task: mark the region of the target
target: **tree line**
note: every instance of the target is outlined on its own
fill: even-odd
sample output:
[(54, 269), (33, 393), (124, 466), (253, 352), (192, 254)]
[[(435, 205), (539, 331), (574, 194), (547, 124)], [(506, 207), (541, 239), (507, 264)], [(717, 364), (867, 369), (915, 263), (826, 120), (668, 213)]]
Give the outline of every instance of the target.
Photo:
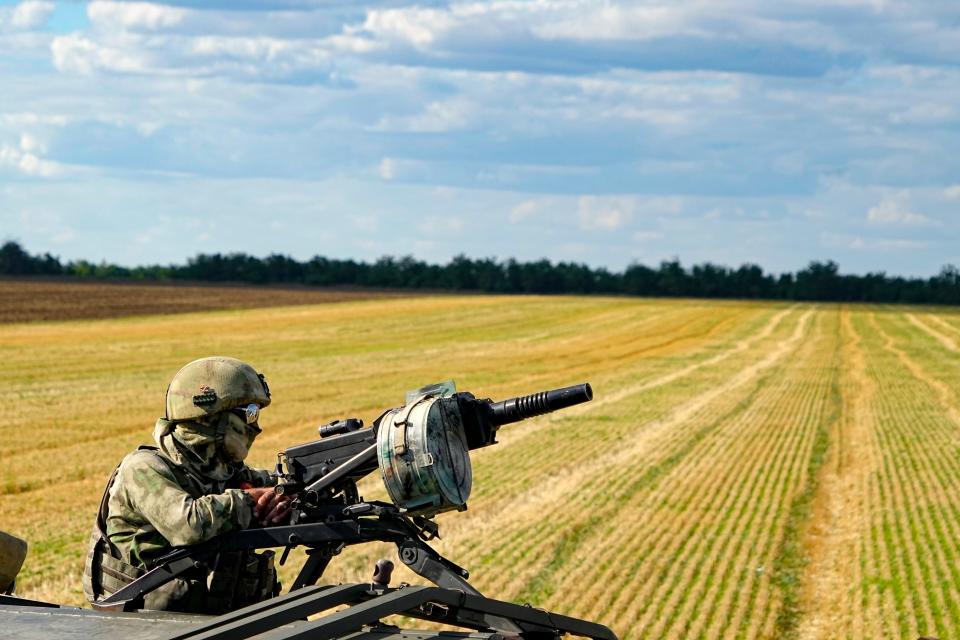
[(633, 262), (622, 273), (571, 262), (472, 259), (460, 254), (444, 265), (430, 264), (411, 257), (382, 257), (373, 262), (334, 259), (318, 256), (304, 262), (277, 253), (261, 258), (241, 253), (197, 255), (181, 265), (155, 265), (128, 267), (82, 260), (64, 262), (49, 253), (31, 255), (13, 240), (0, 245), (0, 275), (15, 276), (36, 275), (159, 281), (195, 281), (318, 286), (349, 286), (507, 293), (586, 294), (619, 294), (645, 296), (802, 300), (809, 301), (960, 304), (960, 270), (949, 264), (931, 278), (908, 278), (888, 275), (882, 272), (859, 275), (841, 274), (835, 261), (814, 262), (794, 273), (773, 274), (752, 263), (733, 268), (706, 263), (685, 268), (678, 259), (663, 261), (655, 268)]

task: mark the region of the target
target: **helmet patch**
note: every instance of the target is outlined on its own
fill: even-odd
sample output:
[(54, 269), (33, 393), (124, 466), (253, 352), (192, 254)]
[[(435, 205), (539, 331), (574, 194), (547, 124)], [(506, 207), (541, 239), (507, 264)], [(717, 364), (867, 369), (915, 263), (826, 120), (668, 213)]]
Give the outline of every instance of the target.
[(200, 407), (210, 405), (216, 403), (217, 399), (216, 391), (205, 385), (201, 385), (199, 394), (194, 396), (193, 397), (193, 404)]

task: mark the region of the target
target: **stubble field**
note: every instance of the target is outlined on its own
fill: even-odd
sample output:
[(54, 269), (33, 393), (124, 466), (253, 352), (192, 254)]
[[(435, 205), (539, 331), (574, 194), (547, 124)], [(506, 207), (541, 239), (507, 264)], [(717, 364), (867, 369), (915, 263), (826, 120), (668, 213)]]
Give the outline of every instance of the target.
[[(31, 550), (21, 581), (21, 595), (81, 603), (80, 575), (90, 523), (106, 477), (124, 453), (149, 440), (168, 380), (185, 361), (219, 353), (248, 360), (267, 374), (276, 403), (266, 410), (251, 462), (272, 468), (278, 449), (314, 438), (316, 424), (340, 417), (374, 418), (384, 408), (399, 405), (406, 390), (445, 379), (494, 399), (587, 381), (595, 388), (594, 402), (502, 429), (499, 445), (476, 453), (474, 493), (467, 512), (441, 515), (440, 552), (472, 571), (472, 582), (487, 594), (602, 621), (624, 638), (801, 638), (960, 637), (960, 321), (960, 316), (945, 310), (566, 297), (428, 297), (86, 321), (0, 325), (6, 409), (0, 428), (0, 527), (30, 540)], [(367, 580), (377, 558), (394, 556), (387, 546), (349, 550), (335, 560), (325, 578), (332, 581)], [(374, 478), (362, 490), (368, 498), (383, 494)]]

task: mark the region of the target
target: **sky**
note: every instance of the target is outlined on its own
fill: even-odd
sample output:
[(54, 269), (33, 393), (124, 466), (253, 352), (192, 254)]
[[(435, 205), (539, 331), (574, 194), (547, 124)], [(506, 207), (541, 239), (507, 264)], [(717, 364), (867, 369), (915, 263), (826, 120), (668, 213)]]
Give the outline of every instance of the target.
[(130, 2), (0, 1), (0, 240), (17, 240), (29, 251), (129, 265), (178, 263), (201, 252), (283, 253), (304, 260), (314, 255), (371, 260), (387, 254), (443, 263), (455, 256), (562, 260), (621, 270), (632, 262), (755, 263), (774, 272), (799, 270), (812, 260), (836, 260), (844, 272), (934, 275), (946, 263), (960, 264), (960, 3), (874, 0), (719, 0), (661, 3), (607, 0), (380, 1), (323, 0)]

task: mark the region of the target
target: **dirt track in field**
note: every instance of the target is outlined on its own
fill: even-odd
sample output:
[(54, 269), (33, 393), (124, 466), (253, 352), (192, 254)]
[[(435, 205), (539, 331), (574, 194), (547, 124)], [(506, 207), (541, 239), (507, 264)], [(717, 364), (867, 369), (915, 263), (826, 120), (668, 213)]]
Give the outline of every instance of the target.
[(29, 279), (0, 279), (0, 323), (94, 319), (232, 309), (245, 309), (351, 301), (375, 298), (398, 298), (416, 294), (390, 291), (325, 288), (285, 288), (195, 284), (167, 284)]
[(869, 480), (876, 467), (875, 439), (873, 435), (871, 404), (876, 391), (874, 382), (867, 373), (861, 338), (854, 327), (849, 310), (843, 310), (841, 324), (844, 337), (842, 353), (844, 363), (841, 381), (843, 392), (840, 418), (831, 437), (833, 443), (820, 480), (820, 488), (813, 506), (810, 530), (806, 541), (809, 563), (806, 571), (807, 579), (803, 593), (803, 608), (807, 613), (799, 627), (798, 636), (806, 640), (837, 637), (862, 637), (865, 633), (863, 604), (856, 587), (863, 581), (863, 570), (858, 561), (864, 553), (860, 529), (869, 509)]

